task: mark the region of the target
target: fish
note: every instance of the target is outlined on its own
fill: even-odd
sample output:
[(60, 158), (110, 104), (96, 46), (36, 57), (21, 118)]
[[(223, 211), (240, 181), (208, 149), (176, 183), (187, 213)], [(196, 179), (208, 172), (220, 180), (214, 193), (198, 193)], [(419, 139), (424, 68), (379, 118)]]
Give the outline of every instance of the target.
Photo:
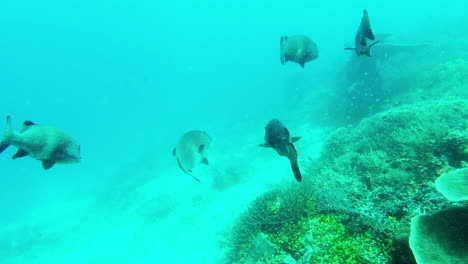
[(314, 60), (318, 58), (318, 49), (316, 43), (308, 37), (304, 35), (295, 35), (290, 37), (282, 36), (280, 40), (280, 60), (282, 65), (289, 61), (295, 62), (299, 64), (303, 69), (305, 64), (305, 63)]
[(371, 56), (370, 49), (380, 41), (378, 40), (369, 45), (368, 44), (368, 40), (375, 40), (375, 37), (373, 33), (371, 28), (369, 16), (367, 11), (365, 10), (364, 10), (360, 25), (356, 34), (355, 39), (355, 47), (353, 48), (345, 48), (345, 50), (355, 50), (357, 56), (365, 55), (369, 57)]
[(60, 129), (52, 126), (40, 125), (34, 123), (30, 121), (25, 121), (21, 130), (17, 132), (13, 130), (11, 117), (7, 115), (6, 122), (6, 128), (2, 139), (0, 142), (0, 154), (11, 145), (19, 148), (12, 158), (15, 159), (28, 156), (41, 161), (44, 169), (47, 170), (51, 168), (57, 163), (77, 163), (81, 160), (80, 146), (73, 138)]
[(181, 137), (176, 146), (173, 150), (172, 154), (176, 159), (179, 166), (182, 171), (187, 174), (194, 178), (196, 181), (201, 182), (201, 180), (194, 175), (192, 170), (196, 167), (201, 163), (208, 165), (209, 163), (206, 155), (212, 143), (211, 137), (204, 131), (193, 130), (187, 132)]
[(295, 178), (298, 182), (302, 182), (302, 176), (299, 167), (297, 159), (297, 152), (293, 144), (298, 141), (302, 137), (290, 137), (290, 134), (287, 128), (277, 119), (272, 119), (265, 128), (265, 143), (258, 145), (264, 147), (272, 148), (281, 156), (288, 158), (290, 162), (292, 171)]

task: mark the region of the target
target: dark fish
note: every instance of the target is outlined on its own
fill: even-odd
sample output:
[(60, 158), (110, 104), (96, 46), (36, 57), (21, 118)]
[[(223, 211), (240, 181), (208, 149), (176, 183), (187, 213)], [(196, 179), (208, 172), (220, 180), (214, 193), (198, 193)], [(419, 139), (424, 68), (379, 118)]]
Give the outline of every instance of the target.
[(50, 126), (38, 125), (30, 121), (25, 121), (20, 132), (15, 132), (12, 127), (10, 115), (8, 116), (4, 135), (0, 143), (0, 154), (10, 145), (16, 146), (19, 149), (13, 157), (13, 159), (29, 156), (41, 161), (45, 170), (50, 169), (56, 163), (72, 163), (79, 162), (81, 158), (80, 153), (80, 145), (77, 144), (76, 141), (60, 129)]
[(297, 35), (289, 37), (283, 35), (280, 40), (280, 58), (282, 65), (289, 61), (297, 62), (303, 69), (305, 64), (305, 63), (313, 60), (318, 58), (318, 50), (316, 44), (308, 37), (304, 35)]
[(370, 20), (368, 14), (366, 10), (364, 10), (360, 25), (356, 34), (355, 41), (355, 48), (344, 48), (347, 50), (355, 50), (355, 51), (358, 56), (365, 55), (370, 57), (371, 56), (370, 51), (371, 48), (379, 42), (379, 40), (372, 43), (372, 44), (368, 45), (368, 40), (375, 40), (375, 37), (372, 31), (370, 24)]
[(280, 121), (276, 119), (272, 119), (265, 128), (265, 143), (259, 146), (266, 147), (270, 147), (274, 149), (280, 156), (284, 156), (288, 158), (290, 162), (293, 173), (297, 181), (299, 182), (303, 181), (297, 160), (297, 152), (293, 144), (295, 142), (301, 138), (299, 137), (290, 137), (290, 134), (288, 130)]
[(176, 159), (181, 170), (192, 177), (197, 181), (202, 182), (192, 174), (192, 169), (196, 167), (201, 163), (208, 165), (208, 161), (206, 157), (207, 152), (211, 145), (212, 139), (207, 133), (203, 131), (194, 130), (186, 133), (182, 136), (177, 145), (173, 150), (173, 155)]

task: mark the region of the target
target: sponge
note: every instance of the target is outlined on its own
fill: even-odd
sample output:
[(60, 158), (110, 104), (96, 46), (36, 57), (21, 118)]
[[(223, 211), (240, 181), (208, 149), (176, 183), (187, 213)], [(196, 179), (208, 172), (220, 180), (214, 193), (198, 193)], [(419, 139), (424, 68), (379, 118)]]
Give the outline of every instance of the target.
[(421, 215), (413, 218), (411, 224), (410, 246), (418, 264), (455, 264), (468, 263), (468, 207), (455, 207), (440, 211), (432, 215)]
[(459, 169), (455, 171), (441, 175), (436, 181), (436, 189), (440, 192), (448, 199), (455, 202), (464, 200), (468, 200), (468, 168), (462, 168), (464, 169)]

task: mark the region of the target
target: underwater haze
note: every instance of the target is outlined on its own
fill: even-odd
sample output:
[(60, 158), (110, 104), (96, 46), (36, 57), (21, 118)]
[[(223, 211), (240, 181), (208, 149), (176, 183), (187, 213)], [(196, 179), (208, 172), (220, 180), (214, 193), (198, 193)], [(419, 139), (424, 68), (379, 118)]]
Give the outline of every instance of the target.
[[(3, 0), (0, 4), (0, 132), (8, 115), (12, 117), (13, 130), (19, 131), (24, 121), (60, 128), (80, 143), (82, 160), (76, 164), (59, 164), (45, 171), (40, 161), (27, 157), (12, 160), (18, 148), (10, 145), (0, 156), (0, 264), (73, 263), (422, 263), (422, 257), (413, 256), (407, 242), (412, 218), (453, 206), (468, 207), (466, 201), (448, 202), (433, 186), (436, 177), (468, 166), (468, 6), (465, 1), (309, 1), (185, 0), (177, 1)], [(182, 135), (191, 130), (207, 131), (213, 141), (207, 156), (210, 165), (201, 164), (193, 169), (201, 184), (182, 171), (172, 153)], [(280, 119), (293, 137), (302, 137), (294, 145), (304, 181), (296, 183), (288, 160), (269, 148), (258, 147), (264, 142), (265, 127), (272, 118)], [(303, 69), (295, 62), (280, 63), (280, 37), (305, 34), (318, 45), (318, 58), (305, 64)], [(380, 42), (373, 46), (371, 58), (343, 49), (352, 47), (364, 8), (368, 11), (373, 32)], [(336, 241), (318, 241), (328, 234), (336, 234)], [(345, 240), (340, 247), (321, 248), (317, 245), (333, 244)]]

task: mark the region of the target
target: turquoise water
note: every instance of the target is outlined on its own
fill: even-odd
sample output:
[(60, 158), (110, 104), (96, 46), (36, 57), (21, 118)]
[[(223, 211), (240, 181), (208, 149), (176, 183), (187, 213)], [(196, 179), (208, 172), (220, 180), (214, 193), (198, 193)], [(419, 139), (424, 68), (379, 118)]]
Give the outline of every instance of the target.
[[(341, 127), (358, 124), (363, 118), (407, 104), (412, 105), (420, 101), (454, 99), (468, 101), (465, 72), (468, 68), (467, 40), (468, 8), (464, 1), (412, 1), (383, 2), (375, 1), (336, 1), (320, 3), (309, 1), (187, 1), (169, 2), (147, 1), (7, 1), (0, 2), (0, 81), (1, 89), (0, 118), (12, 115), (14, 129), (19, 130), (24, 120), (60, 127), (81, 143), (82, 161), (78, 164), (60, 164), (47, 171), (43, 170), (40, 162), (30, 158), (10, 160), (17, 148), (10, 147), (0, 157), (0, 263), (224, 263), (233, 224), (254, 198), (281, 185), (295, 184), (287, 159), (281, 158), (272, 150), (259, 148), (264, 136), (264, 127), (271, 118), (280, 118), (294, 136), (304, 137), (296, 145), (302, 170), (308, 170), (309, 162), (320, 157), (321, 146), (329, 134)], [(203, 181), (200, 185), (180, 170), (171, 153), (181, 135), (192, 129), (207, 131), (214, 139), (209, 158), (210, 166), (201, 165), (195, 171)], [(317, 43), (320, 58), (306, 64), (304, 69), (291, 61), (281, 66), (279, 58), (279, 38), (295, 34), (306, 34)], [(368, 10), (374, 34), (391, 34), (397, 39), (374, 47), (375, 57), (355, 59), (356, 54), (342, 49), (352, 44), (364, 8)], [(369, 101), (367, 95), (375, 83), (363, 83), (366, 67), (377, 59), (383, 92)], [(367, 92), (351, 91), (365, 86)], [(304, 178), (313, 178), (305, 172)]]

